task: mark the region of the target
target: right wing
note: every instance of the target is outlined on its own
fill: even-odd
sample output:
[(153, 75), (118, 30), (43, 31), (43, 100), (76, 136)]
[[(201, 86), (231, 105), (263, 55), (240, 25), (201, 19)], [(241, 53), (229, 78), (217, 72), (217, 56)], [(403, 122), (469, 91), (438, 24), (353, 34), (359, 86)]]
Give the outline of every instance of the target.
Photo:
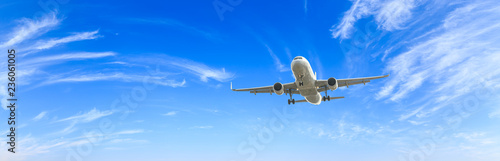
[[(270, 94), (274, 93), (273, 85), (269, 86), (257, 87), (251, 88), (237, 89), (233, 89), (232, 86), (232, 81), (231, 83), (231, 90), (234, 91), (248, 91), (251, 93), (257, 94), (258, 93), (270, 93)], [(299, 94), (298, 89), (297, 91), (297, 87), (295, 83), (296, 82), (293, 82), (289, 83), (283, 84), (284, 88), (284, 93), (287, 94), (291, 92), (293, 94)]]
[[(359, 78), (355, 78), (341, 79), (337, 79), (338, 87), (348, 87), (352, 85), (363, 84), (369, 83), (371, 80), (383, 78), (390, 76), (388, 75), (384, 75), (382, 76), (365, 77)], [(318, 80), (317, 83), (318, 88), (318, 92), (322, 92), (328, 90), (329, 90), (327, 86), (328, 86), (328, 80)]]

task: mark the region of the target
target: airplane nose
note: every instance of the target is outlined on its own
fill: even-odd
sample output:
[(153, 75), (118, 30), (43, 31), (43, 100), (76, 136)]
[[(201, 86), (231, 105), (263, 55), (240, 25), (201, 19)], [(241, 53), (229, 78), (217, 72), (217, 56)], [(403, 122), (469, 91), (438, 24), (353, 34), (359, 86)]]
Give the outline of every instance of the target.
[(300, 68), (299, 64), (298, 66), (297, 64), (301, 63), (297, 60), (294, 60), (293, 62), (292, 60), (291, 67), (293, 71), (298, 71), (298, 68)]

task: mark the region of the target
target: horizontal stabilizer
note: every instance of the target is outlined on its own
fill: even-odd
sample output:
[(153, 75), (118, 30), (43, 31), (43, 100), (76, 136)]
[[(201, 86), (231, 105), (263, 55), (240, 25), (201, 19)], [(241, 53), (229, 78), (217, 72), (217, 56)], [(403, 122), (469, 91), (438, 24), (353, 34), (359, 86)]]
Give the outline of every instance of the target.
[(341, 97), (330, 97), (331, 100), (336, 99), (341, 99), (346, 97), (342, 96), (339, 96)]
[(302, 100), (295, 100), (295, 103), (306, 102), (308, 102), (304, 99)]

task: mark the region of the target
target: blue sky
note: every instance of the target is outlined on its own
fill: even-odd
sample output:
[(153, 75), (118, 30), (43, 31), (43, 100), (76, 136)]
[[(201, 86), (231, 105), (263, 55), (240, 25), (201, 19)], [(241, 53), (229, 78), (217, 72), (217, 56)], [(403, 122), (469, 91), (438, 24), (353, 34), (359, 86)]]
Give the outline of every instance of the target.
[[(18, 116), (16, 154), (7, 153), (7, 144), (1, 144), (0, 160), (254, 160), (343, 160), (347, 161), (368, 160), (458, 160), (500, 160), (500, 131), (498, 127), (500, 120), (499, 96), (500, 70), (497, 65), (500, 60), (500, 3), (494, 0), (460, 1), (400, 0), (307, 1), (190, 1), (64, 1), (6, 1), (0, 4), (0, 47), (2, 51), (12, 48), (17, 50)], [(287, 105), (288, 96), (231, 92), (230, 81), (237, 88), (271, 85), (276, 82), (288, 83), (295, 81), (289, 68), (292, 58), (299, 55), (307, 57), (319, 79), (360, 77), (390, 74), (388, 78), (373, 81), (365, 86), (359, 85), (330, 92), (330, 96), (343, 96), (347, 98), (323, 103), (318, 106), (307, 104)], [(1, 80), (2, 117), (7, 118), (6, 101), (6, 79)], [(4, 122), (0, 125), (1, 141), (6, 142), (8, 125)], [(0, 64), (7, 66), (5, 56)], [(7, 70), (1, 70), (2, 75), (7, 75)]]

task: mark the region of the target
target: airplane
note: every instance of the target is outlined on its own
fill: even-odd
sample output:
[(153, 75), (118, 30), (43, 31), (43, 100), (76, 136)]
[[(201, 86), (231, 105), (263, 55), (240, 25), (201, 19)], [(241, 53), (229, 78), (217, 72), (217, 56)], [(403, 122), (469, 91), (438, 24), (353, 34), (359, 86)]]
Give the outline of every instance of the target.
[[(340, 79), (336, 79), (332, 77), (326, 80), (318, 80), (315, 71), (314, 73), (308, 60), (301, 56), (296, 56), (291, 63), (291, 67), (293, 74), (295, 78), (295, 82), (287, 83), (283, 84), (278, 82), (271, 86), (267, 86), (251, 88), (237, 89), (233, 89), (231, 81), (231, 91), (249, 91), (254, 94), (261, 93), (274, 93), (278, 95), (282, 95), (283, 93), (291, 95), (289, 100), (288, 98), (288, 105), (293, 104), (301, 102), (308, 102), (315, 105), (319, 105), (323, 101), (329, 101), (335, 99), (339, 99), (344, 98), (343, 96), (339, 97), (329, 97), (327, 91), (329, 90), (333, 91), (341, 87), (348, 87), (352, 85), (363, 84), (369, 83), (371, 80), (388, 77), (389, 75), (378, 76), (358, 78)], [(292, 98), (292, 94), (299, 94), (305, 98), (304, 100), (296, 100)], [(322, 97), (320, 93), (324, 91), (326, 95)]]

